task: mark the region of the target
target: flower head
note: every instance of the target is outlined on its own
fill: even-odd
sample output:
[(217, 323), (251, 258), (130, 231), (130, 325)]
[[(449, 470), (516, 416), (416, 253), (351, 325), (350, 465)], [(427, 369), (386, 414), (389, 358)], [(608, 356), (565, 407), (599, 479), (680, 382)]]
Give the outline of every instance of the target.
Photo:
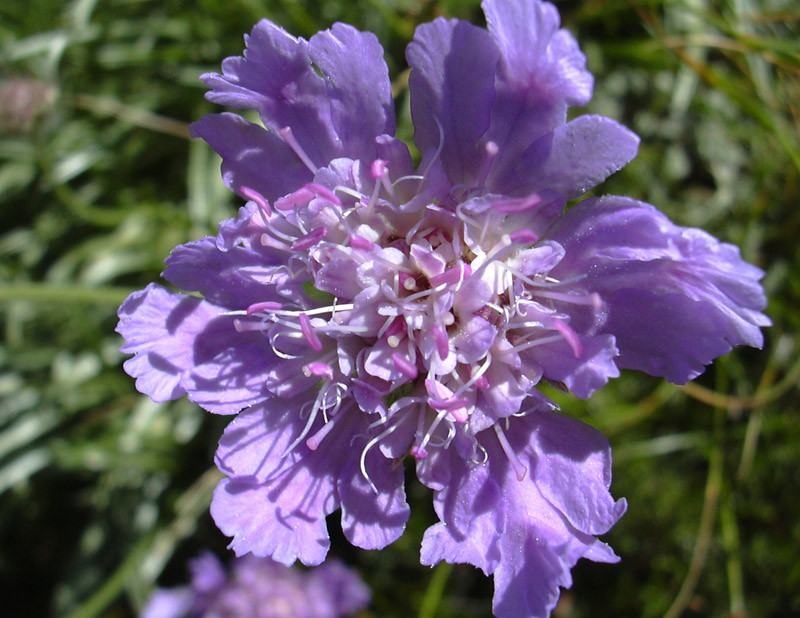
[(547, 616), (579, 557), (610, 562), (618, 559), (596, 536), (609, 530), (625, 511), (625, 501), (611, 498), (609, 445), (597, 431), (560, 414), (537, 387), (547, 381), (585, 398), (628, 367), (682, 383), (698, 375), (710, 361), (739, 344), (761, 346), (764, 302), (760, 270), (742, 261), (736, 248), (695, 229), (677, 227), (650, 205), (619, 197), (590, 198), (565, 211), (565, 204), (625, 165), (637, 153), (638, 137), (609, 118), (585, 115), (566, 123), (566, 108), (588, 102), (593, 84), (583, 56), (552, 5), (536, 0), (485, 0), (488, 30), (444, 18), (419, 27), (408, 49), (412, 113), (421, 161), (416, 167), (406, 145), (393, 137), (394, 117), (387, 69), (376, 37), (340, 23), (305, 42), (265, 20), (252, 29), (244, 56), (224, 60), (222, 74), (204, 75), (211, 101), (259, 112), (263, 127), (229, 113), (208, 115), (191, 127), (223, 157), (223, 179), (246, 203), (237, 218), (221, 223), (218, 235), (175, 248), (163, 277), (202, 298), (177, 294), (155, 285), (132, 295), (120, 309), (120, 330), (133, 357), (125, 364), (140, 389), (159, 401), (184, 395), (213, 413), (237, 414), (220, 441), (216, 462), (227, 477), (216, 490), (211, 513), (239, 555), (249, 552), (285, 563), (319, 564), (329, 548), (325, 516), (341, 508), (344, 534), (360, 548), (382, 548), (402, 534), (408, 517), (401, 460), (412, 457), (419, 479), (432, 490), (440, 522), (429, 529), (422, 542), (422, 562), (468, 562), (495, 576), (496, 616)]
[(260, 558), (250, 555), (235, 559), (227, 571), (213, 554), (205, 552), (188, 563), (192, 577), (190, 586), (168, 589), (159, 589), (150, 598), (142, 614), (142, 618), (211, 618), (223, 616), (235, 616), (239, 618), (343, 618), (365, 608), (369, 602), (369, 591), (356, 573), (334, 559), (306, 572), (283, 566), (267, 558)]

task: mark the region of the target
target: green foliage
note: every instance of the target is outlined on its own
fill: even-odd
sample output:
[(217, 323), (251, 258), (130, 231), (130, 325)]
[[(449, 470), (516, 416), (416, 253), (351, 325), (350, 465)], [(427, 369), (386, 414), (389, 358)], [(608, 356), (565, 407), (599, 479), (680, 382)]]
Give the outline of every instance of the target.
[[(376, 32), (384, 45), (397, 94), (401, 137), (411, 138), (403, 49), (417, 24), (442, 14), (480, 21), (478, 1), (362, 0), (347, 3), (328, 0), (79, 0), (63, 1), (0, 2), (0, 388), (0, 576), (6, 616), (135, 616), (154, 585), (185, 581), (184, 561), (204, 546), (223, 552), (225, 541), (210, 521), (207, 506), (218, 475), (211, 467), (214, 447), (225, 421), (203, 413), (186, 401), (156, 405), (138, 393), (122, 368), (114, 309), (129, 292), (157, 279), (163, 260), (175, 245), (213, 232), (218, 221), (232, 214), (235, 201), (219, 181), (219, 160), (202, 142), (189, 142), (187, 124), (211, 110), (197, 77), (242, 49), (242, 34), (264, 16), (305, 37), (339, 19)], [(680, 0), (637, 2), (587, 0), (560, 4), (565, 24), (578, 36), (597, 81), (589, 111), (615, 117), (643, 136), (639, 157), (598, 190), (652, 201), (680, 224), (700, 226), (742, 247), (745, 257), (766, 269), (772, 326), (765, 351), (736, 350), (687, 388), (628, 373), (586, 403), (553, 392), (566, 413), (580, 417), (609, 435), (615, 454), (614, 494), (629, 498), (629, 512), (606, 539), (623, 558), (619, 566), (581, 564), (555, 615), (572, 618), (595, 616), (786, 616), (800, 613), (800, 506), (794, 494), (800, 483), (800, 421), (798, 417), (800, 272), (798, 190), (800, 183), (800, 12), (790, 0)], [(334, 552), (361, 570), (374, 592), (372, 616), (465, 618), (490, 614), (491, 583), (469, 566), (423, 568), (417, 561), (422, 532), (434, 519), (427, 490), (412, 483), (413, 514), (405, 537), (383, 552), (355, 551), (334, 531)]]

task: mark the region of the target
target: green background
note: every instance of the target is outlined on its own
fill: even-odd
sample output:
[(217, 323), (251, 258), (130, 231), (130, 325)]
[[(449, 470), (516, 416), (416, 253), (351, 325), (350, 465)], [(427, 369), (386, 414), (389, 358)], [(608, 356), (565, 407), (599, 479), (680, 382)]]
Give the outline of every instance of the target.
[[(163, 261), (173, 246), (211, 233), (239, 204), (219, 180), (219, 159), (203, 142), (188, 140), (187, 124), (215, 108), (204, 100), (199, 73), (217, 70), (223, 57), (242, 53), (242, 35), (264, 16), (305, 38), (339, 20), (376, 32), (384, 46), (396, 94), (401, 137), (411, 137), (404, 49), (416, 25), (441, 15), (483, 22), (477, 1), (359, 0), (351, 2), (274, 0), (10, 0), (0, 4), (0, 593), (3, 616), (135, 617), (154, 586), (185, 583), (185, 561), (207, 546), (223, 557), (226, 543), (207, 515), (210, 493), (219, 477), (211, 465), (214, 448), (225, 422), (184, 401), (156, 405), (138, 393), (122, 369), (114, 310), (128, 293), (158, 279)], [(613, 494), (629, 499), (629, 512), (605, 538), (623, 559), (617, 566), (580, 562), (554, 617), (800, 616), (800, 427), (797, 384), (800, 380), (800, 208), (800, 9), (790, 0), (587, 1), (558, 3), (565, 25), (578, 39), (596, 78), (594, 100), (583, 110), (616, 118), (643, 137), (638, 158), (592, 193), (630, 195), (655, 204), (680, 225), (698, 226), (742, 248), (745, 258), (765, 269), (771, 319), (764, 351), (740, 349), (719, 360), (697, 382), (681, 388), (630, 371), (585, 402), (558, 395), (564, 410), (605, 432), (615, 451)], [(362, 616), (464, 618), (491, 615), (492, 582), (470, 566), (421, 568), (417, 551), (424, 529), (435, 521), (428, 492), (415, 481), (408, 483), (413, 515), (404, 538), (380, 553), (357, 550), (343, 541), (336, 514), (331, 519), (333, 553), (358, 569), (373, 590), (372, 608)]]

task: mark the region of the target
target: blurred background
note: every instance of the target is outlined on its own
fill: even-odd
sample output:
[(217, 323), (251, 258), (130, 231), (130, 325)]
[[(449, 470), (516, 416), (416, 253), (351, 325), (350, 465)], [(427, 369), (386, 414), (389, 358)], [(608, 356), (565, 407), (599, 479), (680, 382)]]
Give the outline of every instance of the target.
[[(0, 592), (3, 617), (126, 618), (137, 615), (154, 586), (186, 583), (185, 560), (207, 547), (226, 560), (226, 540), (207, 515), (211, 492), (219, 478), (211, 459), (226, 419), (211, 416), (184, 400), (160, 405), (137, 393), (121, 367), (115, 310), (128, 293), (158, 279), (163, 261), (175, 245), (215, 233), (217, 222), (232, 215), (241, 202), (221, 185), (218, 159), (207, 145), (189, 138), (186, 124), (213, 110), (197, 77), (243, 49), (242, 35), (264, 16), (305, 38), (339, 20), (376, 33), (384, 45), (397, 99), (400, 136), (411, 137), (404, 49), (417, 24), (441, 15), (484, 23), (477, 0), (8, 0), (0, 4)], [(765, 269), (771, 320), (764, 351), (740, 349), (719, 360), (695, 383), (682, 387), (628, 372), (584, 403), (552, 392), (567, 412), (605, 432), (615, 450), (613, 494), (629, 499), (629, 512), (605, 538), (623, 559), (615, 567), (581, 561), (554, 615), (560, 618), (619, 616), (776, 617), (800, 615), (800, 419), (798, 412), (800, 325), (800, 8), (791, 0), (587, 0), (557, 3), (565, 26), (577, 37), (596, 77), (594, 101), (574, 113), (600, 113), (621, 121), (643, 137), (639, 157), (594, 193), (616, 193), (652, 202), (681, 225), (698, 226), (742, 248), (745, 258)], [(424, 529), (435, 521), (428, 490), (411, 482), (412, 519), (404, 537), (381, 553), (349, 547), (332, 516), (333, 554), (357, 569), (373, 590), (372, 608), (361, 617), (490, 617), (492, 582), (470, 566), (421, 567), (418, 550)]]

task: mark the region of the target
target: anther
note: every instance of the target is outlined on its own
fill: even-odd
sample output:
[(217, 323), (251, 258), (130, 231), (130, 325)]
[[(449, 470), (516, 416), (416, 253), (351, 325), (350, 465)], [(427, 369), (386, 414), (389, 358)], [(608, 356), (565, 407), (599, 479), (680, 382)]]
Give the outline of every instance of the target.
[(249, 321), (245, 321), (237, 319), (234, 319), (233, 322), (234, 329), (238, 332), (260, 331), (267, 330), (270, 326), (262, 322)]
[(538, 240), (538, 236), (531, 230), (527, 228), (522, 228), (515, 231), (509, 234), (509, 238), (513, 243), (528, 244), (534, 243)]
[(325, 363), (317, 362), (311, 362), (302, 367), (303, 374), (307, 377), (315, 376), (319, 377), (323, 377), (329, 380), (333, 380), (333, 370), (331, 366)]
[(603, 301), (598, 293), (594, 292), (587, 294), (570, 294), (550, 291), (536, 290), (534, 294), (541, 297), (579, 305), (590, 306), (596, 309), (600, 309), (603, 305)]
[(408, 291), (412, 291), (417, 289), (417, 285), (415, 277), (410, 274), (403, 271), (399, 271), (398, 275), (400, 283), (404, 289)]
[(494, 157), (499, 153), (499, 146), (493, 141), (487, 141), (484, 147), (487, 155), (482, 167), (481, 174), (479, 179), (478, 186), (484, 186), (488, 177)]
[(307, 234), (298, 238), (289, 248), (293, 251), (304, 251), (317, 244), (327, 235), (327, 228), (322, 226), (317, 228), (316, 228)]
[(431, 285), (435, 288), (444, 283), (453, 284), (468, 278), (472, 273), (470, 266), (464, 262), (437, 275), (432, 276), (429, 280)]
[(447, 335), (445, 331), (437, 325), (432, 328), (432, 333), (434, 337), (434, 340), (438, 354), (441, 360), (445, 360), (447, 358), (449, 351), (449, 343)]
[(274, 206), (278, 211), (288, 211), (295, 210), (302, 206), (306, 206), (316, 195), (306, 186), (305, 186), (275, 201)]
[(371, 251), (376, 247), (373, 243), (368, 240), (357, 234), (351, 234), (349, 238), (349, 246), (352, 248), (367, 251)]
[(576, 358), (580, 358), (582, 356), (583, 352), (581, 341), (575, 331), (564, 322), (557, 318), (553, 318), (552, 323), (553, 327), (560, 333), (572, 350)]
[(269, 312), (282, 309), (282, 305), (279, 303), (271, 301), (266, 301), (253, 304), (247, 307), (246, 313), (249, 317), (256, 313), (265, 312)]
[(411, 363), (407, 358), (399, 353), (393, 353), (391, 358), (396, 368), (410, 380), (416, 379), (418, 375), (418, 370), (415, 364)]
[(241, 186), (238, 191), (248, 200), (253, 201), (266, 216), (270, 216), (272, 212), (268, 202), (265, 197), (255, 190), (246, 186)]
[(387, 164), (386, 160), (377, 159), (372, 162), (371, 167), (371, 174), (372, 178), (377, 180), (382, 177), (386, 174)]
[(514, 213), (526, 211), (539, 205), (542, 201), (541, 197), (537, 194), (532, 194), (522, 198), (503, 198), (496, 200), (492, 203), (492, 207), (497, 211), (503, 213)]
[(298, 321), (303, 335), (310, 347), (316, 351), (321, 351), (323, 347), (321, 341), (312, 328), (309, 317), (304, 313), (298, 314)]

